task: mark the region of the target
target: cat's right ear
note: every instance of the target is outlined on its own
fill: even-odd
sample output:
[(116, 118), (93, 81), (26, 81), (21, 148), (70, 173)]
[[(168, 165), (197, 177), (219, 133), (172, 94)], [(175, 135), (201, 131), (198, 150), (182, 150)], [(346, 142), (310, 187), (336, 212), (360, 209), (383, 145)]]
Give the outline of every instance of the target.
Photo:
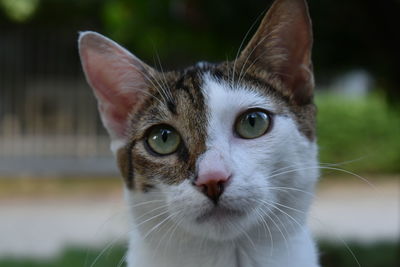
[(149, 86), (149, 78), (155, 74), (155, 70), (148, 66), (128, 51), (113, 41), (95, 32), (80, 32), (79, 41), (79, 52), (84, 72), (89, 85), (91, 86), (98, 101), (98, 106), (102, 121), (111, 138), (111, 147), (114, 153), (118, 147), (126, 143), (128, 139), (127, 133), (130, 114), (134, 113), (139, 107), (144, 100)]
[(312, 27), (306, 0), (275, 0), (275, 1), (265, 16), (255, 34), (247, 46), (242, 52), (238, 60), (241, 61), (245, 68), (249, 68), (253, 67), (259, 70), (269, 72), (274, 77), (278, 78), (282, 86), (278, 89), (293, 102), (299, 105), (310, 103), (313, 96), (314, 81), (313, 70), (311, 59), (311, 53), (313, 40), (312, 33)]

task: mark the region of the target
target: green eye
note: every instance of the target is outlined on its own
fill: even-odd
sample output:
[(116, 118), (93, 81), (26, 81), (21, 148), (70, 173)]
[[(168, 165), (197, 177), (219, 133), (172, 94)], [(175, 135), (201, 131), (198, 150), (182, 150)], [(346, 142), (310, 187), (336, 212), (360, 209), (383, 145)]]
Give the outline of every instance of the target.
[(158, 125), (150, 128), (149, 134), (147, 138), (147, 142), (150, 148), (155, 152), (162, 155), (167, 155), (175, 152), (178, 148), (181, 142), (180, 136), (176, 130), (170, 126), (166, 125)]
[(245, 139), (251, 139), (259, 137), (266, 133), (269, 128), (271, 123), (270, 116), (265, 111), (259, 110), (253, 110), (255, 109), (247, 111), (239, 116), (236, 122), (235, 127), (236, 133), (241, 137)]

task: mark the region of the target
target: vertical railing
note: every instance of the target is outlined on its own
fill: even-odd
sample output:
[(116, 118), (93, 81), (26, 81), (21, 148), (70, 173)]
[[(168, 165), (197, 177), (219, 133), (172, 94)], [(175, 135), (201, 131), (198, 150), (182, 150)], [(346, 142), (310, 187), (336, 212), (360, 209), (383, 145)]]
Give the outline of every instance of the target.
[(95, 100), (84, 80), (77, 57), (76, 40), (76, 33), (48, 32), (35, 29), (31, 30), (21, 31), (0, 31), (0, 158), (41, 157), (105, 157), (110, 156), (108, 138), (103, 130), (97, 113)]

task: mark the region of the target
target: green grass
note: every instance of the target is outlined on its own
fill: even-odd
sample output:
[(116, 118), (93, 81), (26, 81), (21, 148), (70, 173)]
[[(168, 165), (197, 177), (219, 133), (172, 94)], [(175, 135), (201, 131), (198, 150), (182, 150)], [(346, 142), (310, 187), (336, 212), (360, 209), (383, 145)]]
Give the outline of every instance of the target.
[[(396, 267), (400, 266), (399, 252), (400, 254), (399, 243), (378, 243), (365, 245), (354, 243), (347, 244), (348, 248), (325, 242), (320, 242), (319, 248), (321, 257), (321, 265), (324, 267), (357, 267), (360, 265), (362, 267)], [(352, 252), (354, 254), (353, 258)], [(357, 263), (358, 260), (359, 265)]]
[[(88, 251), (85, 249), (68, 249), (59, 257), (53, 260), (48, 261), (44, 261), (24, 259), (0, 259), (0, 267), (90, 267), (101, 251)], [(367, 245), (355, 244), (347, 244), (356, 257), (362, 267), (397, 267), (400, 263), (398, 256), (399, 250), (399, 244), (391, 243), (380, 243)], [(347, 247), (343, 246), (339, 246), (331, 243), (321, 242), (320, 247), (321, 263), (323, 267), (358, 267), (357, 263)], [(92, 267), (117, 267), (124, 254), (124, 249), (120, 246), (107, 251)]]
[(383, 98), (376, 95), (360, 98), (354, 98), (329, 94), (321, 94), (316, 96), (316, 101), (318, 108), (318, 117), (317, 128), (318, 140), (320, 151), (320, 161), (324, 163), (338, 163), (352, 161), (351, 163), (346, 164), (340, 167), (359, 173), (400, 173), (400, 115), (399, 113), (389, 109)]
[[(121, 246), (117, 246), (103, 253), (103, 255), (96, 260), (97, 257), (101, 254), (101, 250), (91, 250), (80, 248), (72, 248), (68, 249), (60, 256), (52, 260), (23, 259), (7, 258), (0, 259), (0, 267), (90, 267), (93, 263), (93, 267), (115, 267), (119, 264), (125, 253), (125, 249)], [(120, 266), (125, 266), (122, 262)]]

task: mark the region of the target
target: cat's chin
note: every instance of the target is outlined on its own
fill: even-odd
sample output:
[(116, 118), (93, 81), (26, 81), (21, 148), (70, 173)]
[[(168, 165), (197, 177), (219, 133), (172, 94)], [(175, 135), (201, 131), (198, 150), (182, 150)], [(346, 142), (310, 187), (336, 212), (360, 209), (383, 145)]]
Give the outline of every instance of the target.
[(196, 223), (202, 224), (203, 223), (223, 223), (228, 220), (232, 221), (233, 220), (240, 219), (240, 217), (246, 216), (246, 215), (244, 211), (218, 206), (214, 206), (216, 207), (213, 207), (209, 210), (204, 212), (195, 219)]
[(189, 233), (216, 241), (229, 240), (235, 239), (245, 231), (250, 228), (253, 223), (251, 219), (252, 217), (246, 211), (222, 206), (213, 206), (193, 218), (182, 225)]

